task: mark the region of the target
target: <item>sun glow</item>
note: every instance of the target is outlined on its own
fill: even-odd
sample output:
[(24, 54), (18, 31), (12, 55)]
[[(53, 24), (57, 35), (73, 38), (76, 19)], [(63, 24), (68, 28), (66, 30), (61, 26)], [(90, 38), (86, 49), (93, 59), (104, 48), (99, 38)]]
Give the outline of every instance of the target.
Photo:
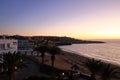
[(65, 36), (82, 39), (120, 39), (120, 1), (116, 0), (91, 0), (93, 1), (87, 0), (74, 0), (76, 1), (68, 0), (59, 0), (51, 1), (48, 3), (47, 1), (43, 1), (39, 0), (38, 2), (34, 1), (34, 3), (32, 0), (28, 2), (23, 0), (24, 1), (17, 2), (19, 1), (10, 1), (9, 4), (10, 6), (3, 1), (4, 2), (0, 2), (0, 10), (4, 10), (2, 12), (2, 14), (0, 14), (0, 34), (5, 34), (14, 35), (16, 34), (28, 36), (42, 36)]

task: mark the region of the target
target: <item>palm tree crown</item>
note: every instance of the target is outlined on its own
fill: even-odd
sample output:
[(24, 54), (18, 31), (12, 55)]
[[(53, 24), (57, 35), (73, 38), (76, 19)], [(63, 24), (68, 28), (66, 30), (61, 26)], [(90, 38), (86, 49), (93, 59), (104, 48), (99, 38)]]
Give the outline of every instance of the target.
[(103, 64), (101, 72), (102, 79), (105, 80), (110, 80), (111, 78), (115, 78), (115, 74), (119, 72), (117, 71), (119, 71), (117, 67), (113, 67), (109, 64)]
[(27, 65), (23, 62), (23, 58), (21, 54), (19, 53), (14, 52), (14, 53), (9, 52), (5, 54), (3, 54), (3, 64), (2, 64), (5, 71), (7, 71), (8, 77), (9, 75), (9, 80), (14, 80), (14, 79), (13, 76), (14, 78), (14, 74), (15, 70), (17, 70), (26, 66)]
[(55, 56), (56, 54), (60, 54), (61, 50), (61, 49), (55, 46), (49, 46), (48, 52), (51, 54), (51, 58), (52, 64), (51, 63), (52, 67), (54, 66)]
[(44, 63), (45, 52), (47, 51), (47, 45), (41, 45), (39, 46), (34, 49), (35, 51), (39, 51), (41, 54), (42, 60), (43, 65)]
[(91, 78), (94, 80), (95, 78), (95, 74), (99, 73), (99, 72), (101, 68), (102, 64), (100, 60), (89, 59), (85, 64), (86, 67), (90, 70), (91, 74)]

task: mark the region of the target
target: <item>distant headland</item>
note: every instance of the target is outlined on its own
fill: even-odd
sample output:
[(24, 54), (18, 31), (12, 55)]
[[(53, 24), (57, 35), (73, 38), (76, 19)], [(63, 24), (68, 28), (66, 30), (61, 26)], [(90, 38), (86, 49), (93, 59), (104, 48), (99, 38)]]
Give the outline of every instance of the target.
[[(7, 35), (6, 38), (9, 39), (21, 39), (19, 40), (24, 39), (26, 39), (35, 43), (44, 43), (42, 42), (46, 43), (50, 43), (53, 44), (57, 46), (62, 45), (66, 45), (79, 44), (87, 44), (100, 43), (106, 43), (102, 41), (97, 41), (85, 40), (77, 39), (69, 37), (63, 36), (64, 37), (52, 36), (28, 36), (14, 35), (11, 36)], [(3, 35), (0, 35), (0, 38), (3, 38)]]

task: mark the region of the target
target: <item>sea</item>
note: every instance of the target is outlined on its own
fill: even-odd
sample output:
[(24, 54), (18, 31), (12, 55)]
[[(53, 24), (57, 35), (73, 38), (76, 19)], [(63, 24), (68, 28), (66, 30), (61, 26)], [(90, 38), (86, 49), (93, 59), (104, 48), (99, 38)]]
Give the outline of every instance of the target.
[(101, 43), (87, 44), (75, 44), (63, 46), (58, 46), (65, 51), (72, 52), (76, 54), (81, 55), (88, 57), (97, 59), (105, 61), (110, 63), (119, 65), (120, 67), (120, 40), (100, 40), (98, 41), (103, 41), (107, 43)]

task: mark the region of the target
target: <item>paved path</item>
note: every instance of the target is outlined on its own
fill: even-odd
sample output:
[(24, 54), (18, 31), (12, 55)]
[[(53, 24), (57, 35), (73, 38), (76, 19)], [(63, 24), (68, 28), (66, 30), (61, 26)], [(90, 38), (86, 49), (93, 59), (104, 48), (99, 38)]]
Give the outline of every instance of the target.
[(40, 75), (38, 76), (45, 75), (39, 72), (39, 65), (38, 64), (33, 62), (34, 61), (28, 60), (27, 59), (28, 67), (26, 68), (24, 68), (19, 71), (16, 77), (16, 80), (23, 80), (23, 79), (32, 75)]

